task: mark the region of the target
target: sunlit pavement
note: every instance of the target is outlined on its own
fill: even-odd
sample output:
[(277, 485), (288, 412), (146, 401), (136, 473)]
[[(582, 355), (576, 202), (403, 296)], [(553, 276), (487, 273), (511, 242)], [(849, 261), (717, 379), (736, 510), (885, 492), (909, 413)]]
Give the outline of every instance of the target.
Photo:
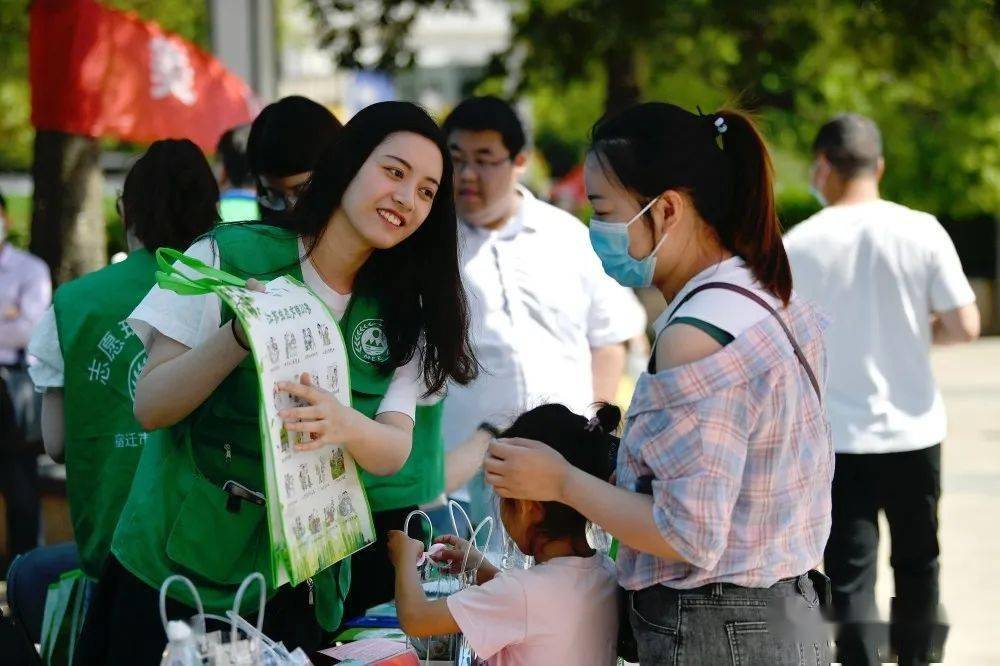
[[(942, 559), (942, 596), (951, 624), (944, 663), (950, 666), (1000, 665), (1000, 339), (988, 339), (966, 346), (936, 348), (933, 354), (934, 369), (945, 398), (949, 419), (949, 436), (943, 447), (943, 498), (940, 510)], [(888, 528), (883, 522), (878, 588), (879, 604), (885, 618), (892, 593), (891, 570), (888, 563)]]

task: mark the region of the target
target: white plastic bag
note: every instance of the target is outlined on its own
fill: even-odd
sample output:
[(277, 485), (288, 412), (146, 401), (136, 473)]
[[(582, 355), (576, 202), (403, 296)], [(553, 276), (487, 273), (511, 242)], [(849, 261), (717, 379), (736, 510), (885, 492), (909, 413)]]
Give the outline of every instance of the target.
[[(167, 590), (174, 582), (181, 582), (191, 590), (197, 611), (190, 622), (201, 665), (206, 666), (311, 666), (311, 662), (300, 648), (290, 652), (280, 643), (276, 643), (264, 635), (262, 631), (265, 611), (266, 595), (265, 579), (261, 573), (253, 572), (244, 579), (235, 596), (233, 609), (226, 613), (227, 617), (210, 614), (206, 614), (197, 589), (189, 579), (180, 575), (173, 575), (166, 579), (160, 589), (160, 614), (165, 632), (168, 624), (166, 609)], [(255, 581), (259, 585), (259, 604), (256, 624), (252, 625), (240, 616), (239, 612), (244, 594)], [(212, 620), (229, 625), (228, 641), (223, 641), (221, 632), (206, 633), (206, 620)]]
[[(485, 542), (488, 543), (493, 532), (494, 518), (488, 517), (478, 526), (474, 527), (468, 515), (456, 501), (450, 501), (448, 505), (452, 526), (456, 535), (462, 534), (458, 527), (456, 509), (462, 517), (470, 535), (469, 546), (465, 553), (460, 570), (456, 573), (450, 572), (447, 567), (442, 567), (428, 557), (423, 557), (419, 563), (422, 584), (426, 592), (437, 598), (444, 598), (476, 583), (478, 579), (478, 569), (486, 558), (485, 554), (481, 555), (480, 560), (469, 568), (469, 559), (477, 543), (480, 532), (486, 530)], [(463, 634), (437, 636), (424, 639), (408, 638), (410, 644), (428, 663), (433, 659), (437, 661), (450, 660), (456, 666), (475, 666), (484, 662), (477, 657)], [(404, 533), (408, 533), (409, 522), (415, 516), (420, 515), (427, 523), (430, 543), (433, 544), (433, 527), (430, 519), (424, 512), (417, 510), (409, 514), (404, 523)]]

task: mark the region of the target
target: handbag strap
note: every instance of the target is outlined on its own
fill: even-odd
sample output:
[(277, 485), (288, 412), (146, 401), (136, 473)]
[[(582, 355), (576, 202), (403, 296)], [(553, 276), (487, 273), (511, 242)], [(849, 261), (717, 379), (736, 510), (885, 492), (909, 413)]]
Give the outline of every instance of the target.
[(793, 349), (794, 354), (804, 369), (820, 402), (822, 403), (820, 386), (815, 374), (805, 355), (788, 326), (773, 307), (757, 294), (750, 290), (740, 286), (724, 282), (710, 282), (698, 286), (689, 292), (671, 311), (667, 320), (668, 324), (674, 317), (678, 309), (698, 293), (710, 289), (720, 289), (737, 293), (753, 301), (766, 310), (779, 324), (786, 335)]

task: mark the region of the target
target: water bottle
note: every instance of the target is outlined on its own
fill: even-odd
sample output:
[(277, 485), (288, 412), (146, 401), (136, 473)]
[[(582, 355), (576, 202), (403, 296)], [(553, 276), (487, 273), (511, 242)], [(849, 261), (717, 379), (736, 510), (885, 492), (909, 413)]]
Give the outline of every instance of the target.
[(167, 627), (168, 644), (160, 662), (160, 666), (200, 666), (201, 662), (199, 658), (191, 628), (184, 621), (170, 621)]

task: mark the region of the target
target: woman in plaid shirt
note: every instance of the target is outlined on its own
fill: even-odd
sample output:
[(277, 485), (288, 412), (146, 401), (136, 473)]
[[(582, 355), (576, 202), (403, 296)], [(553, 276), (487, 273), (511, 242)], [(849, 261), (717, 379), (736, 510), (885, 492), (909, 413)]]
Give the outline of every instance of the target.
[(641, 664), (829, 664), (828, 642), (822, 630), (819, 593), (809, 573), (821, 560), (830, 525), (833, 452), (821, 396), (826, 369), (822, 315), (795, 295), (774, 206), (771, 162), (762, 138), (748, 116), (727, 109), (704, 117), (664, 103), (646, 103), (597, 123), (585, 167), (588, 193), (596, 214), (590, 225), (591, 241), (607, 272), (625, 286), (656, 286), (670, 305), (656, 326), (658, 335), (649, 373), (640, 377), (625, 425), (615, 486), (577, 471), (547, 446), (527, 440), (494, 441), (485, 464), (486, 477), (501, 497), (563, 502), (606, 529), (622, 543), (618, 561), (619, 583), (628, 591), (626, 605)]

